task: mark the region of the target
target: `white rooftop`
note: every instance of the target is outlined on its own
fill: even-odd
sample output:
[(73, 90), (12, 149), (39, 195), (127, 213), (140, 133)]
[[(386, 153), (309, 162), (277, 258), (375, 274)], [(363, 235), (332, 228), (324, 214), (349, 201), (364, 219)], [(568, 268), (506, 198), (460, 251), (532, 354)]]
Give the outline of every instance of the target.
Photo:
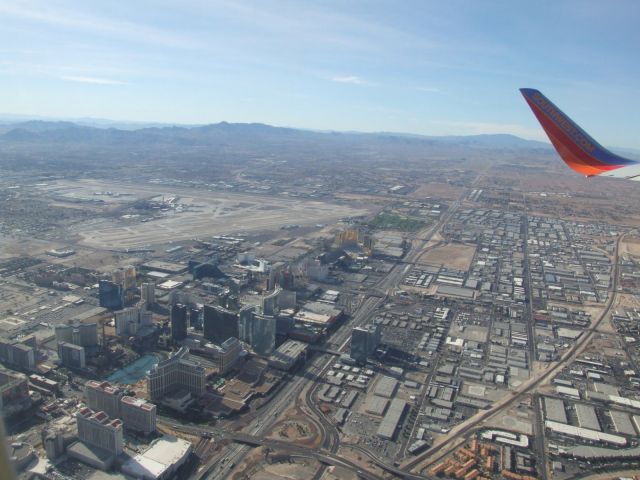
[(153, 442), (148, 450), (142, 454), (137, 455), (126, 462), (122, 468), (123, 472), (136, 478), (143, 478), (147, 479), (161, 477), (163, 473), (184, 460), (191, 450), (191, 443), (185, 440), (170, 435), (166, 435)]

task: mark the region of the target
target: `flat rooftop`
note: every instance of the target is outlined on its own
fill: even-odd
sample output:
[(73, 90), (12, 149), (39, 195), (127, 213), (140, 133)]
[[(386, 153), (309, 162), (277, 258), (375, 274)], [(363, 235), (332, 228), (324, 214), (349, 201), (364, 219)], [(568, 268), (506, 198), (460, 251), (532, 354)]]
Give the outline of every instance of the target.
[(141, 265), (141, 269), (149, 271), (154, 271), (173, 274), (177, 274), (181, 273), (186, 272), (188, 268), (187, 265), (157, 260), (152, 260)]
[(190, 453), (192, 446), (190, 442), (170, 435), (166, 435), (152, 442), (149, 449), (142, 454), (137, 455), (126, 462), (123, 466), (123, 472), (129, 475), (139, 478), (157, 478), (163, 475), (167, 471), (182, 463)]
[(108, 451), (92, 445), (87, 444), (81, 441), (77, 441), (67, 448), (67, 453), (76, 458), (85, 458), (91, 460), (93, 464), (100, 463), (108, 464), (114, 459), (114, 455)]

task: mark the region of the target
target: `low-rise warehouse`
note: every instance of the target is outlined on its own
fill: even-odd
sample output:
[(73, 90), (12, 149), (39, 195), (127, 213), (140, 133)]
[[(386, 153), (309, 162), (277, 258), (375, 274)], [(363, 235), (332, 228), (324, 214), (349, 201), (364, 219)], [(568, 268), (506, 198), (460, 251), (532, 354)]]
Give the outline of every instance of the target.
[(640, 447), (636, 447), (628, 449), (610, 448), (580, 445), (561, 451), (561, 454), (570, 457), (591, 460), (609, 460), (633, 458), (640, 458)]
[(382, 438), (389, 440), (392, 440), (395, 435), (396, 430), (404, 414), (407, 404), (404, 400), (398, 399), (393, 399), (384, 418), (381, 423), (377, 431), (377, 435)]
[(385, 398), (374, 396), (368, 398), (366, 403), (365, 412), (375, 415), (380, 416), (384, 415), (389, 402), (390, 401)]
[(398, 381), (392, 377), (384, 376), (380, 378), (375, 387), (374, 392), (375, 395), (387, 398), (391, 398), (395, 393), (398, 385)]
[(546, 417), (547, 419), (553, 421), (560, 423), (567, 424), (568, 422), (565, 409), (564, 402), (559, 399), (548, 397), (544, 398)]
[(570, 436), (576, 437), (595, 442), (599, 442), (622, 446), (626, 446), (627, 442), (626, 438), (619, 436), (579, 427), (564, 424), (548, 420), (545, 421), (545, 426), (553, 432)]
[(602, 429), (596, 413), (595, 408), (589, 405), (581, 404), (575, 404), (575, 408), (579, 425), (580, 427), (588, 429), (593, 430), (601, 431)]
[(619, 411), (611, 410), (609, 413), (616, 432), (628, 435), (636, 435), (635, 429), (628, 413)]

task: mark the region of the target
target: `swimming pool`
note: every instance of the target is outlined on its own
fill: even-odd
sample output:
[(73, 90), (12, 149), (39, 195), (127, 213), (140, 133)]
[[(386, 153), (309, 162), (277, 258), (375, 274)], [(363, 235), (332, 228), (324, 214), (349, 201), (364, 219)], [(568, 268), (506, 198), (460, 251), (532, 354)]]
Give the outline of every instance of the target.
[(108, 377), (107, 381), (114, 383), (129, 384), (134, 384), (145, 377), (152, 367), (158, 364), (159, 360), (157, 356), (153, 354), (148, 354), (141, 357), (135, 361), (118, 370)]

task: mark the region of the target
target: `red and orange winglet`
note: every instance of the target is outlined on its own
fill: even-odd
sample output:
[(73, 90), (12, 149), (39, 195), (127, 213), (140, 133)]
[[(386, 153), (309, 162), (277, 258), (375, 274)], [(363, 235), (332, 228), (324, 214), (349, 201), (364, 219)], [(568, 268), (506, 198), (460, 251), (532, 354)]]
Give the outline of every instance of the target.
[(604, 148), (583, 130), (539, 91), (534, 89), (522, 88), (521, 92), (558, 153), (568, 166), (579, 173), (589, 176), (598, 175), (604, 172), (616, 169), (636, 162), (616, 155)]

